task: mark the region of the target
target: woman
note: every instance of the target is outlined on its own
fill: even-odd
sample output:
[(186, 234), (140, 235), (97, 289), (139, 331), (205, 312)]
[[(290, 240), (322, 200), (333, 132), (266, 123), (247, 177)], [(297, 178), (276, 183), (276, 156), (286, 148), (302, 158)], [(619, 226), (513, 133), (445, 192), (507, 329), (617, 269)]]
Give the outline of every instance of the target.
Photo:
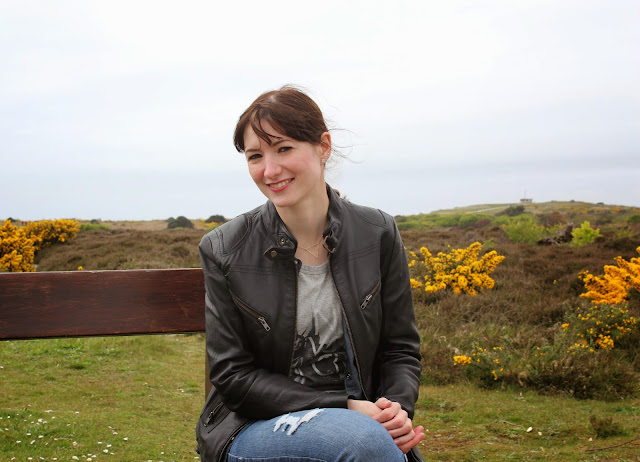
[(387, 461), (422, 460), (416, 446), (424, 436), (422, 426), (414, 428), (411, 420), (418, 394), (420, 370), (419, 336), (415, 324), (406, 258), (394, 218), (378, 210), (355, 205), (340, 198), (325, 182), (324, 168), (332, 153), (331, 137), (319, 107), (304, 93), (292, 86), (262, 94), (240, 117), (234, 135), (235, 148), (245, 156), (252, 179), (267, 198), (267, 203), (213, 230), (201, 240), (200, 253), (205, 276), (207, 349), (213, 386), (196, 429), (202, 461)]

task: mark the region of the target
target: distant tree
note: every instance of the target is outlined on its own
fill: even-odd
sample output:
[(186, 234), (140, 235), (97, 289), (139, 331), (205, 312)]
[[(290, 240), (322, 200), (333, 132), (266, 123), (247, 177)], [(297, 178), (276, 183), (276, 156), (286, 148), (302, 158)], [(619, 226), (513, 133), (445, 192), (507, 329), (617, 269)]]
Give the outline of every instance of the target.
[(211, 215), (206, 221), (205, 219), (205, 223), (213, 223), (211, 222), (219, 223), (223, 223), (227, 221), (227, 220), (224, 216), (220, 215)]
[(167, 229), (177, 228), (194, 228), (193, 224), (190, 220), (183, 216), (179, 216), (175, 219), (170, 218), (168, 221)]

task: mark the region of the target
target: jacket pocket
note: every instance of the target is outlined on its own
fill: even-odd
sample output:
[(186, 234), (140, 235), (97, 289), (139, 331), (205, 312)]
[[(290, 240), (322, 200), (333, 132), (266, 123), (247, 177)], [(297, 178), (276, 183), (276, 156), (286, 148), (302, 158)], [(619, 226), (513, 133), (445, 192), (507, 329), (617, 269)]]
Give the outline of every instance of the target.
[(378, 279), (378, 280), (373, 287), (369, 290), (367, 294), (361, 302), (360, 307), (363, 311), (368, 306), (371, 301), (377, 294), (380, 290), (381, 286), (381, 279)]
[(214, 387), (204, 407), (200, 418), (203, 428), (207, 433), (212, 431), (226, 416), (230, 412), (229, 409), (224, 406), (221, 397)]
[(261, 324), (265, 331), (270, 331), (271, 329), (267, 321), (265, 316), (255, 310), (245, 303), (238, 297), (234, 293), (230, 291), (230, 293), (234, 302), (241, 310)]
[(223, 404), (220, 396), (214, 388), (208, 398), (198, 421), (196, 428), (197, 447), (196, 451), (200, 454), (201, 461), (212, 462), (223, 462), (227, 460), (227, 455), (230, 447), (238, 433), (250, 422), (250, 419), (242, 417), (231, 411)]

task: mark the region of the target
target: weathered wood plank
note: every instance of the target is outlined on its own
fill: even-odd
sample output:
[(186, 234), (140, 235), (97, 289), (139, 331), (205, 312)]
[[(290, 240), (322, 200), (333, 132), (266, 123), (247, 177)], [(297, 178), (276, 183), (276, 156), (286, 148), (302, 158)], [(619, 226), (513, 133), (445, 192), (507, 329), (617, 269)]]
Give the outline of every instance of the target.
[(204, 287), (202, 269), (164, 269), (157, 270), (77, 271), (70, 272), (0, 273), (0, 340), (40, 338), (161, 333), (202, 332), (205, 328), (204, 313)]

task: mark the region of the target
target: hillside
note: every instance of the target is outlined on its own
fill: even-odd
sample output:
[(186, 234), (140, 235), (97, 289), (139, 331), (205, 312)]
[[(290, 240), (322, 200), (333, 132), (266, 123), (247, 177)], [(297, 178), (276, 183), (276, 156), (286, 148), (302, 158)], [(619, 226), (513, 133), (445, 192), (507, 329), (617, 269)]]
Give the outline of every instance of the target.
[(605, 212), (617, 213), (623, 215), (640, 213), (640, 207), (613, 205), (609, 205), (602, 203), (592, 203), (575, 201), (553, 201), (538, 203), (515, 203), (493, 204), (480, 204), (437, 210), (430, 213), (437, 214), (476, 213), (486, 213), (494, 215), (510, 207), (521, 205), (524, 206), (526, 212), (537, 213), (549, 213), (553, 212), (564, 213), (592, 213), (597, 214)]

